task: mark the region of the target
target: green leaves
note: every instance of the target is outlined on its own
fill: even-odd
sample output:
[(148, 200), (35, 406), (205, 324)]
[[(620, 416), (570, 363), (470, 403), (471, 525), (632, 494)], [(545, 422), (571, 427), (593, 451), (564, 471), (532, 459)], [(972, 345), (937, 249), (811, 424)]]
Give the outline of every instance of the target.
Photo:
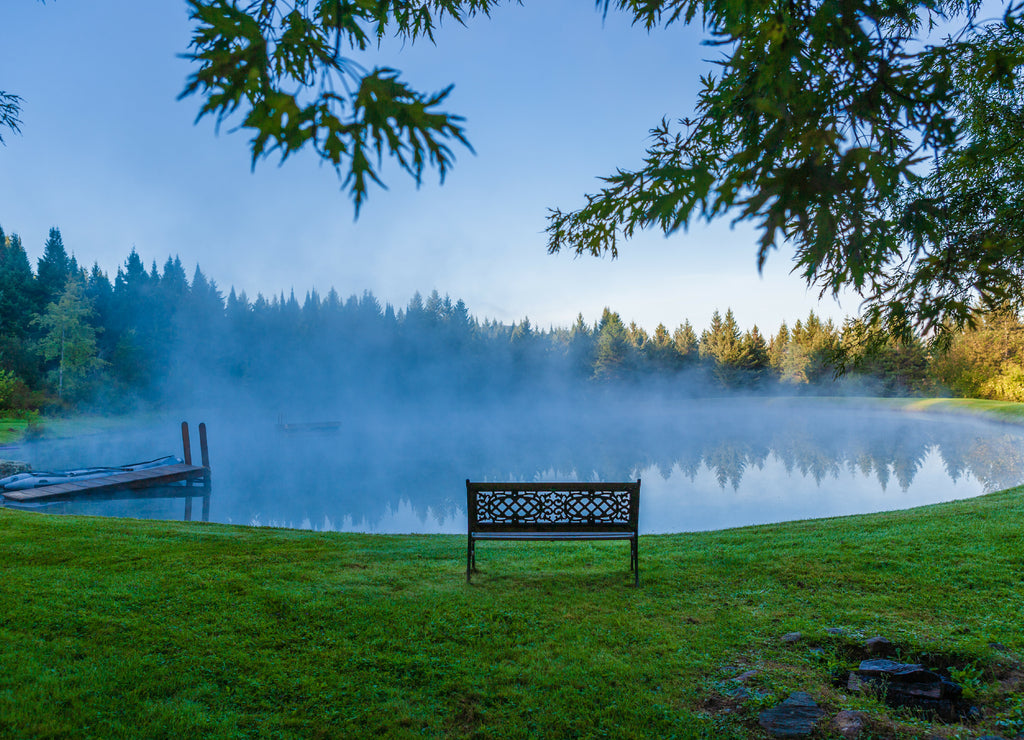
[(252, 130), (252, 164), (278, 151), (282, 161), (306, 146), (334, 167), (355, 201), (356, 214), (367, 196), (370, 182), (383, 186), (379, 170), (386, 154), (419, 183), (427, 166), (437, 168), (442, 182), (454, 159), (451, 143), (459, 143), (472, 151), (461, 125), (462, 118), (439, 110), (452, 88), (428, 95), (416, 91), (400, 80), (396, 70), (378, 67), (369, 72), (342, 54), (342, 49), (362, 50), (391, 31), (410, 40), (432, 36), (437, 23), (446, 16), (459, 23), (478, 13), (487, 13), (496, 0), (405, 2), (397, 0), (298, 0), (288, 3), (271, 0), (254, 1), (241, 5), (231, 0), (189, 0), (195, 29), (188, 58), (198, 65), (180, 97), (198, 94), (205, 98), (196, 120), (212, 114), (219, 125), (239, 112), (243, 116), (239, 127)]
[[(826, 294), (852, 289), (864, 297), (870, 314), (906, 319), (928, 330), (967, 321), (972, 300), (1024, 300), (1024, 261), (1020, 232), (1024, 207), (1024, 173), (1019, 133), (1024, 116), (1019, 93), (1024, 51), (1020, 4), (1010, 7), (1002, 19), (975, 26), (976, 3), (855, 0), (803, 0), (787, 3), (759, 0), (617, 0), (603, 0), (598, 7), (623, 9), (644, 27), (693, 20), (699, 10), (712, 43), (723, 50), (718, 73), (703, 78), (693, 118), (654, 127), (643, 168), (604, 177), (604, 187), (576, 211), (552, 210), (548, 224), (549, 251), (618, 255), (619, 237), (629, 238), (637, 228), (657, 227), (667, 234), (728, 213), (735, 221), (752, 221), (760, 232), (757, 253), (759, 270), (774, 247), (787, 242), (796, 249), (794, 270)], [(963, 25), (957, 36), (929, 46), (926, 35), (937, 22)]]
[(0, 144), (4, 144), (4, 141), (2, 133), (4, 129), (9, 129), (15, 133), (20, 133), (20, 110), (21, 98), (16, 95), (0, 91)]

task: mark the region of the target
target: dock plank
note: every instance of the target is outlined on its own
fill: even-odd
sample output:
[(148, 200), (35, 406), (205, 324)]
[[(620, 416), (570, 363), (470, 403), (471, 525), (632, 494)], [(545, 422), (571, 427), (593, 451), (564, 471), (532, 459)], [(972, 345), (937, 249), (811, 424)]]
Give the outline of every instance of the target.
[(146, 469), (119, 473), (108, 476), (73, 482), (67, 482), (17, 491), (3, 492), (4, 498), (14, 501), (37, 501), (46, 499), (68, 497), (108, 492), (127, 489), (142, 489), (184, 481), (202, 481), (209, 471), (206, 467), (180, 463)]

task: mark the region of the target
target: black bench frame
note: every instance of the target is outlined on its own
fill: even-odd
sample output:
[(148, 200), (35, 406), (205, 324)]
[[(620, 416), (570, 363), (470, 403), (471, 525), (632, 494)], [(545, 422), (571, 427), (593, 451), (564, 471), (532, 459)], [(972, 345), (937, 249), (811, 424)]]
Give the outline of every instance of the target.
[(628, 482), (474, 482), (467, 479), (468, 542), (467, 547), (467, 583), (475, 569), (476, 540), (630, 540), (630, 569), (634, 574), (634, 584), (639, 586), (638, 549), (638, 524), (640, 481)]

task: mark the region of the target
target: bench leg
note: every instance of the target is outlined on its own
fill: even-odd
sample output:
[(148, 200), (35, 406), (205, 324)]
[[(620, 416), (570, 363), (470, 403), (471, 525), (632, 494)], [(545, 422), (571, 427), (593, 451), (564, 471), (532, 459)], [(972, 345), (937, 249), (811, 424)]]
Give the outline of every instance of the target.
[(639, 585), (639, 575), (638, 552), (638, 538), (634, 538), (631, 542), (631, 568), (634, 573), (634, 584), (637, 588)]
[(474, 550), (472, 537), (469, 537), (467, 545), (467, 562), (466, 577), (467, 583), (471, 583), (471, 573), (475, 565), (474, 560)]

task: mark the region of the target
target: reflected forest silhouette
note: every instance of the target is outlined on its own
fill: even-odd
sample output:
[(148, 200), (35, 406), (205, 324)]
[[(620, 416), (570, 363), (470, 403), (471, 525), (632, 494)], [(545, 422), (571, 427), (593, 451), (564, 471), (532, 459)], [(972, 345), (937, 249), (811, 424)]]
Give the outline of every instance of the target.
[[(822, 497), (856, 496), (845, 474), (876, 482), (894, 502), (909, 487), (931, 453), (936, 453), (949, 480), (974, 477), (987, 492), (1019, 484), (1024, 470), (1024, 440), (1015, 427), (959, 417), (922, 416), (843, 399), (720, 399), (671, 401), (634, 394), (629, 400), (508, 408), (501, 404), (484, 404), (470, 410), (447, 407), (385, 414), (349, 415), (338, 430), (282, 433), (264, 419), (226, 415), (210, 417), (215, 478), (211, 519), (239, 523), (332, 528), (347, 519), (349, 528), (374, 530), (378, 521), (405, 505), (419, 518), (459, 518), (465, 509), (460, 484), (468, 477), (485, 480), (625, 480), (676, 476), (674, 492), (680, 506), (741, 500), (743, 478), (778, 462), (792, 478), (814, 479)], [(69, 440), (37, 440), (28, 449), (32, 458), (50, 467), (62, 467), (116, 451), (131, 458), (166, 450), (173, 439), (173, 420), (149, 419), (135, 429)], [(692, 484), (707, 470), (718, 484), (700, 491)], [(775, 492), (757, 490), (756, 495), (770, 498)]]
[[(26, 450), (36, 469), (74, 468), (87, 464), (120, 464), (174, 452), (178, 444), (166, 435), (184, 418), (209, 422), (215, 479), (211, 519), (231, 522), (367, 528), (405, 506), (417, 517), (459, 517), (461, 481), (517, 479), (629, 480), (640, 475), (680, 476), (678, 497), (726, 497), (738, 491), (746, 475), (779, 464), (792, 475), (815, 480), (825, 492), (829, 481), (851, 471), (889, 491), (906, 490), (934, 450), (952, 482), (968, 475), (989, 491), (1020, 483), (1022, 441), (1012, 428), (966, 420), (916, 416), (854, 401), (852, 395), (899, 394), (936, 388), (928, 373), (924, 344), (864, 341), (865, 326), (849, 320), (841, 329), (812, 315), (765, 338), (756, 327), (741, 332), (731, 311), (715, 313), (711, 326), (699, 332), (684, 319), (672, 333), (662, 324), (651, 335), (608, 309), (592, 327), (580, 316), (572, 327), (540, 329), (526, 319), (509, 325), (473, 317), (464, 303), (432, 291), (425, 300), (417, 293), (403, 309), (380, 303), (369, 291), (343, 299), (337, 292), (248, 297), (231, 289), (226, 297), (198, 266), (189, 280), (178, 258), (147, 268), (134, 249), (111, 282), (98, 266), (86, 271), (65, 250), (59, 230), (53, 229), (34, 273), (19, 238), (0, 235), (0, 399), (10, 408), (94, 409), (132, 415), (122, 431), (70, 440), (34, 440)], [(705, 469), (713, 474), (717, 490), (695, 494), (692, 484)], [(835, 361), (862, 371), (835, 380)], [(827, 495), (854, 495), (841, 486)]]

